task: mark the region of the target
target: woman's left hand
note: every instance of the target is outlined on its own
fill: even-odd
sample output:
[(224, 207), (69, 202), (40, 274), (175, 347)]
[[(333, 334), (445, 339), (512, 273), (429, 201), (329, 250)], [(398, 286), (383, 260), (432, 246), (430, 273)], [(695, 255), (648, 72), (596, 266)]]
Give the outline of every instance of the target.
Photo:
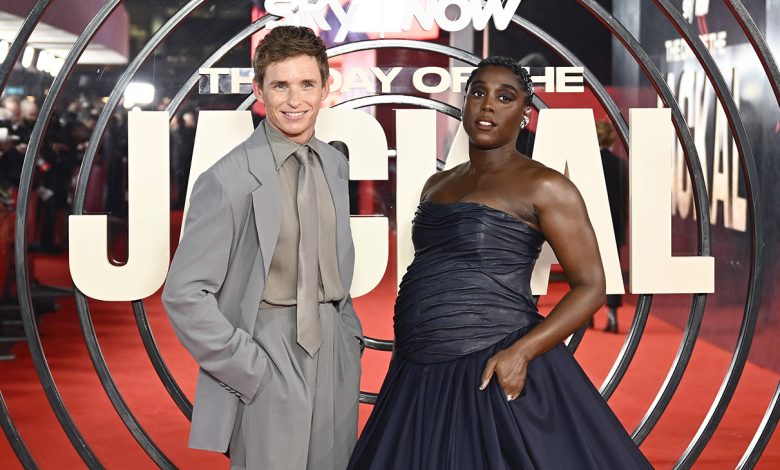
[(524, 386), (527, 373), (527, 368), (530, 358), (521, 351), (509, 348), (500, 351), (487, 361), (482, 377), (482, 383), (479, 390), (484, 390), (495, 373), (508, 401), (512, 401), (518, 397)]

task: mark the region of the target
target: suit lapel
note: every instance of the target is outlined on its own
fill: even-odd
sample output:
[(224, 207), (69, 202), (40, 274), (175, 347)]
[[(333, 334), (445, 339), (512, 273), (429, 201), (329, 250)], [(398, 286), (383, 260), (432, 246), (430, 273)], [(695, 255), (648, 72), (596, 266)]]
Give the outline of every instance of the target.
[(246, 142), (245, 147), (250, 171), (261, 185), (252, 192), (252, 201), (255, 220), (263, 264), (263, 277), (267, 276), (280, 229), (281, 219), (281, 196), (278, 176), (269, 144), (263, 126), (259, 125)]

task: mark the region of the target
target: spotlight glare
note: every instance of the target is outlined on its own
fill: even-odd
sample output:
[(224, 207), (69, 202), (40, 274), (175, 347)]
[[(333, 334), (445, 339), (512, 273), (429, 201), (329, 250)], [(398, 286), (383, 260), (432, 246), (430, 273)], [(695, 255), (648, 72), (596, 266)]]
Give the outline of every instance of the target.
[(0, 62), (6, 61), (5, 60), (8, 54), (10, 47), (10, 43), (4, 40), (0, 41)]
[(57, 76), (64, 65), (64, 59), (57, 57), (53, 57), (51, 61), (50, 68), (48, 72), (53, 77)]
[(129, 108), (135, 105), (146, 105), (151, 104), (154, 100), (156, 88), (152, 84), (140, 82), (132, 82), (127, 87), (124, 95), (125, 107)]
[(23, 55), (22, 59), (21, 64), (24, 68), (28, 68), (32, 65), (35, 53), (35, 49), (30, 46), (26, 46)]
[(36, 67), (39, 71), (44, 72), (50, 72), (53, 58), (48, 52), (44, 51), (40, 51), (38, 55), (38, 59), (36, 63)]

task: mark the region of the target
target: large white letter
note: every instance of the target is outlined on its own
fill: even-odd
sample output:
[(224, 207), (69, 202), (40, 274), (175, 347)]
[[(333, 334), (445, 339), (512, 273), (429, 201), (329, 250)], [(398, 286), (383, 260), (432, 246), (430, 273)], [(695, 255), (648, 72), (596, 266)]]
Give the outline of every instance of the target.
[[(604, 177), (592, 110), (588, 109), (548, 109), (540, 111), (533, 157), (532, 158), (563, 174), (568, 167), (569, 177), (579, 190), (587, 207), (588, 214), (594, 228), (606, 277), (607, 294), (624, 294), (624, 289)], [(544, 260), (549, 257), (541, 257), (536, 266), (532, 280), (532, 291), (536, 294), (546, 293), (546, 281), (542, 286), (540, 281), (549, 277), (549, 264)]]
[[(732, 145), (731, 160), (732, 164), (731, 177), (731, 198), (732, 220), (732, 228), (742, 232), (746, 231), (747, 209), (747, 203), (745, 198), (739, 196), (739, 182), (741, 178), (740, 174), (739, 159), (739, 153), (736, 141), (732, 136)], [(731, 71), (732, 73), (731, 92), (736, 105), (740, 107), (740, 76), (738, 70), (735, 66)]]
[(189, 179), (180, 235), (184, 233), (184, 224), (189, 206), (189, 201), (192, 188), (198, 177), (218, 160), (250, 136), (254, 128), (250, 111), (200, 111), (198, 120)]
[(494, 24), (498, 30), (505, 30), (511, 20), (519, 5), (521, 0), (509, 0), (504, 7), (500, 0), (488, 0), (483, 8), (481, 8), (481, 2), (472, 0), (471, 3), (472, 9), (473, 25), (476, 30), (483, 30), (487, 25), (488, 20), (492, 15)]
[[(467, 0), (438, 0), (438, 4), (436, 14), (436, 20), (441, 29), (452, 32), (464, 30), (471, 20), (469, 13), (470, 9)], [(454, 19), (450, 19), (447, 13), (447, 8), (451, 6), (456, 7), (458, 12)]]
[(123, 266), (112, 265), (107, 258), (107, 215), (72, 215), (69, 219), (69, 263), (71, 275), (77, 288), (90, 298), (107, 301), (131, 301), (146, 298), (159, 289), (166, 277), (170, 253), (169, 184), (169, 117), (167, 112), (146, 112), (136, 111), (128, 114), (128, 262)]
[(344, 142), (349, 147), (350, 180), (388, 180), (388, 148), (386, 136), (384, 130), (376, 119), (365, 111), (343, 108), (324, 108), (320, 110), (316, 126), (316, 135), (318, 139), (328, 142), (336, 140)]
[(631, 215), (630, 220), (631, 243), (630, 248), (630, 281), (632, 293), (652, 294), (657, 293), (712, 293), (714, 289), (714, 258), (699, 256), (673, 257), (671, 242), (671, 153), (668, 144), (674, 134), (669, 109), (630, 109), (630, 147), (629, 170)]
[(436, 172), (436, 112), (432, 110), (417, 110), (403, 109), (396, 111), (397, 173), (396, 204), (397, 234), (397, 263), (399, 284), (414, 256), (414, 249), (411, 238), (411, 225), (420, 197), (422, 189), (429, 176)]
[(710, 223), (713, 225), (717, 224), (718, 218), (718, 206), (719, 201), (723, 203), (723, 213), (724, 217), (723, 224), (726, 228), (730, 228), (733, 224), (731, 218), (732, 214), (729, 183), (731, 166), (729, 164), (729, 136), (728, 123), (724, 108), (720, 104), (716, 102), (715, 111), (715, 120), (713, 142), (712, 182), (710, 186)]
[(438, 4), (436, 0), (425, 0), (425, 5), (420, 1), (409, 1), (403, 2), (403, 16), (401, 22), (401, 29), (406, 32), (412, 28), (412, 21), (416, 18), (422, 29), (426, 30), (430, 30), (434, 27), (436, 10)]
[[(316, 127), (316, 134), (319, 139), (328, 142), (336, 140), (344, 142), (349, 149), (350, 180), (388, 180), (388, 149), (385, 131), (374, 117), (363, 111), (340, 108), (327, 108), (320, 111)], [(355, 248), (355, 268), (350, 292), (354, 299), (370, 292), (380, 283), (386, 270), (389, 258), (389, 222), (387, 217), (375, 216), (354, 216), (350, 218)]]

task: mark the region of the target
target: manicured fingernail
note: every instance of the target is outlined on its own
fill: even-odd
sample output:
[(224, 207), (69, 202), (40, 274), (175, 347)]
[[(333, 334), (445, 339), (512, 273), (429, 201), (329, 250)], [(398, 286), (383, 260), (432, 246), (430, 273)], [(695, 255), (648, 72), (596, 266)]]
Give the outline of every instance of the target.
[(486, 387), (488, 383), (488, 380), (484, 380), (480, 386), (479, 390), (484, 390)]

